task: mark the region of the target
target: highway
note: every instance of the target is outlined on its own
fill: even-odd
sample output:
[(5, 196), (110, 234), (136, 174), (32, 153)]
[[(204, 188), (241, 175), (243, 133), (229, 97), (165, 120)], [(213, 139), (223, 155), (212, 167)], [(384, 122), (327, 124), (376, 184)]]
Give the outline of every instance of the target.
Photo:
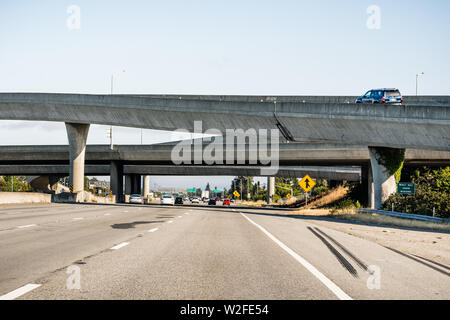
[[(450, 299), (450, 272), (448, 266), (422, 260), (391, 250), (376, 243), (327, 227), (324, 223), (316, 224), (311, 220), (278, 215), (281, 211), (232, 207), (136, 205), (53, 204), (47, 205), (0, 206), (0, 299), (270, 299)], [(73, 264), (80, 272), (80, 288), (67, 289), (68, 269)]]

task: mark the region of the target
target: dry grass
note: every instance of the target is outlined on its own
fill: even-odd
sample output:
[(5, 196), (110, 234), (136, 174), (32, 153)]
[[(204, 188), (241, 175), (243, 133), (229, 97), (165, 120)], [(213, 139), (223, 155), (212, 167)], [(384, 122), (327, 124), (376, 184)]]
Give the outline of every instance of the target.
[(236, 200), (236, 205), (248, 206), (255, 207), (262, 207), (262, 205), (266, 204), (266, 202), (262, 200), (260, 200), (256, 202), (252, 201), (240, 200)]
[(353, 221), (357, 221), (370, 224), (380, 224), (394, 226), (432, 230), (446, 231), (450, 231), (450, 223), (439, 223), (407, 219), (400, 218), (370, 213), (363, 213), (357, 212), (353, 209), (346, 210), (333, 210), (327, 217)]
[(316, 208), (324, 206), (342, 199), (346, 196), (349, 190), (349, 187), (346, 187), (340, 186), (334, 190), (330, 193), (308, 204), (307, 208)]

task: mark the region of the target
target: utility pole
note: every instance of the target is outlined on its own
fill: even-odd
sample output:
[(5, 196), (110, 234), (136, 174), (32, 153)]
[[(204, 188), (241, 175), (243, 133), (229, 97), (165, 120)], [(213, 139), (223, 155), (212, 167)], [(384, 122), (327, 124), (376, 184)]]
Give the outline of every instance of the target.
[(418, 80), (419, 76), (424, 75), (424, 72), (420, 72), (422, 73), (416, 74), (416, 96), (418, 96)]

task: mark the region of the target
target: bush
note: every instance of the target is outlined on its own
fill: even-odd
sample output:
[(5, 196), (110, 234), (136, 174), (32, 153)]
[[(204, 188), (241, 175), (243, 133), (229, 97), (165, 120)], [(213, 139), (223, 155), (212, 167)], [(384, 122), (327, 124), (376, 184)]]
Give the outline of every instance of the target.
[(355, 206), (354, 202), (350, 199), (347, 198), (347, 199), (342, 200), (336, 203), (333, 207), (335, 209), (341, 210), (342, 209), (351, 209), (355, 208)]
[(416, 184), (416, 190), (414, 195), (404, 195), (394, 194), (390, 196), (383, 206), (383, 209), (388, 210), (392, 210), (392, 204), (394, 204), (394, 210), (400, 212), (421, 214), (430, 216), (433, 215), (433, 208), (435, 208), (435, 214), (437, 217), (448, 218), (450, 217), (450, 166), (436, 170), (432, 170), (425, 168), (415, 171), (411, 177), (411, 181)]

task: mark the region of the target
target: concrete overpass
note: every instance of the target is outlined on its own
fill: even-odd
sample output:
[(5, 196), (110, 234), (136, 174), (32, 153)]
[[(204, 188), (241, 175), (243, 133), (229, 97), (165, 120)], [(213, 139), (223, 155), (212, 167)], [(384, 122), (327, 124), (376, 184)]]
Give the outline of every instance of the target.
[[(367, 166), (371, 163), (368, 147), (355, 145), (343, 145), (320, 143), (284, 143), (279, 145), (279, 164), (287, 166)], [(119, 161), (128, 164), (172, 165), (171, 152), (178, 142), (172, 142), (150, 145), (115, 145), (112, 151), (108, 145), (86, 145), (85, 164), (104, 164), (108, 165), (113, 161)], [(69, 151), (67, 145), (46, 145), (28, 146), (0, 146), (0, 164), (9, 165), (24, 164), (28, 165), (39, 164), (67, 164), (69, 160)], [(405, 155), (405, 165), (414, 165), (444, 166), (450, 164), (450, 152), (412, 149), (407, 149)], [(249, 161), (249, 151), (248, 146), (242, 146), (246, 148), (243, 154), (247, 165)], [(237, 153), (239, 146), (235, 144), (233, 153)], [(226, 150), (224, 145), (222, 158), (226, 158)], [(203, 143), (203, 150), (209, 143)]]
[[(261, 170), (261, 166), (186, 166), (164, 165), (123, 165), (123, 175), (131, 175), (186, 176), (260, 176)], [(361, 169), (348, 167), (331, 167), (313, 166), (309, 167), (299, 166), (281, 166), (276, 176), (279, 177), (301, 177), (308, 174), (313, 178), (340, 181), (344, 180), (351, 181), (361, 181)], [(0, 175), (12, 176), (57, 176), (64, 177), (69, 175), (70, 169), (70, 165), (0, 165)], [(110, 165), (85, 165), (85, 174), (89, 176), (109, 176), (111, 172)]]
[[(279, 97), (273, 97), (272, 101), (262, 100), (266, 97), (252, 97), (248, 102), (239, 96), (235, 100), (230, 97), (223, 101), (200, 99), (198, 95), (194, 100), (190, 99), (158, 98), (133, 96), (29, 93), (0, 93), (0, 119), (8, 120), (57, 121), (75, 124), (98, 124), (163, 130), (171, 131), (183, 128), (194, 132), (194, 121), (202, 121), (203, 130), (214, 129), (222, 130), (240, 128), (244, 130), (251, 129), (282, 129), (289, 141), (322, 141), (347, 145), (352, 144), (397, 148), (428, 149), (450, 151), (450, 108), (442, 105), (405, 105), (401, 106), (381, 105), (364, 105), (345, 103), (278, 102)], [(83, 141), (84, 131), (74, 129), (69, 133), (76, 134)], [(258, 98), (260, 102), (251, 101)]]
[[(175, 130), (183, 128), (193, 132), (195, 121), (202, 121), (202, 130), (215, 129), (223, 131), (230, 129), (269, 129), (279, 130), (287, 141), (318, 141), (332, 143), (368, 146), (375, 189), (375, 207), (379, 207), (386, 198), (395, 188), (395, 179), (392, 170), (387, 168), (382, 160), (387, 151), (378, 147), (424, 149), (450, 151), (450, 108), (444, 103), (434, 101), (400, 106), (351, 104), (351, 101), (339, 102), (330, 102), (325, 98), (317, 98), (316, 102), (284, 100), (280, 97), (230, 97), (220, 100), (197, 96), (191, 99), (181, 97), (129, 96), (28, 93), (1, 93), (0, 98), (0, 119), (9, 120), (60, 121), (66, 123), (68, 136), (71, 167), (71, 177), (75, 192), (81, 191), (83, 186), (85, 148), (90, 123), (165, 130)], [(396, 153), (403, 157), (402, 151)]]
[[(260, 176), (261, 166), (249, 165), (249, 147), (244, 145), (245, 165), (238, 166), (222, 165), (209, 166), (205, 164), (193, 166), (175, 166), (171, 159), (171, 152), (178, 141), (160, 144), (150, 145), (116, 145), (112, 151), (108, 145), (90, 145), (86, 146), (85, 169), (85, 175), (111, 175), (111, 181), (121, 181), (121, 175), (127, 176), (125, 185), (135, 183), (131, 181), (141, 175), (227, 175)], [(370, 173), (370, 157), (368, 148), (363, 146), (347, 146), (328, 144), (293, 143), (279, 145), (279, 157), (280, 169), (276, 175), (282, 177), (302, 177), (307, 173), (314, 178), (341, 181), (361, 181), (368, 189), (368, 197), (370, 201), (373, 197), (372, 179)], [(67, 176), (69, 172), (69, 152), (67, 146), (60, 145), (40, 146), (0, 146), (0, 175), (30, 175)], [(450, 152), (408, 149), (405, 155), (405, 166), (441, 166), (450, 164)], [(114, 193), (120, 197), (123, 191), (120, 184), (113, 185)], [(234, 151), (238, 150), (240, 146), (234, 145)], [(350, 169), (341, 166), (356, 166)], [(126, 191), (134, 188), (125, 186)], [(203, 143), (203, 149), (209, 144)], [(224, 150), (223, 158), (227, 157)], [(119, 174), (115, 179), (114, 174)]]

